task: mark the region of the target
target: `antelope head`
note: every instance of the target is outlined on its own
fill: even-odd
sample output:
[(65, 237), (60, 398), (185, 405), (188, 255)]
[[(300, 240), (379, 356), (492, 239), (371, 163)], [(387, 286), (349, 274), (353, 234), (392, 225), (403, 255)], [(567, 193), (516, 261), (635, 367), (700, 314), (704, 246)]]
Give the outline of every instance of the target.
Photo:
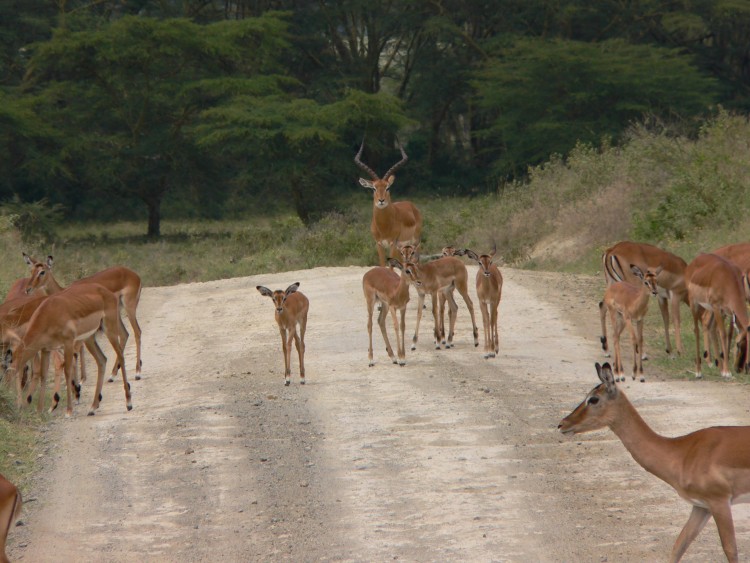
[(53, 264), (53, 258), (51, 255), (47, 256), (46, 262), (35, 261), (30, 257), (24, 253), (24, 258), (28, 264), (32, 267), (31, 274), (25, 290), (26, 294), (30, 294), (36, 290), (44, 288), (46, 291), (47, 284)]
[(477, 255), (474, 251), (467, 249), (463, 252), (471, 259), (476, 261), (479, 265), (482, 272), (485, 277), (491, 277), (491, 267), (493, 263), (493, 259), (496, 253), (496, 245), (494, 245), (490, 254)]
[(275, 290), (273, 291), (263, 286), (255, 286), (261, 295), (269, 297), (273, 300), (276, 313), (280, 315), (284, 312), (284, 306), (288, 296), (297, 291), (301, 283), (297, 282), (287, 287), (286, 290)]
[(364, 146), (364, 138), (360, 148), (354, 159), (355, 163), (364, 171), (371, 176), (371, 181), (364, 178), (359, 178), (359, 182), (362, 186), (373, 190), (375, 208), (385, 209), (391, 202), (389, 190), (395, 179), (394, 172), (408, 160), (408, 157), (404, 150), (403, 146), (399, 143), (402, 159), (391, 167), (381, 179), (373, 170), (361, 161), (361, 157)]

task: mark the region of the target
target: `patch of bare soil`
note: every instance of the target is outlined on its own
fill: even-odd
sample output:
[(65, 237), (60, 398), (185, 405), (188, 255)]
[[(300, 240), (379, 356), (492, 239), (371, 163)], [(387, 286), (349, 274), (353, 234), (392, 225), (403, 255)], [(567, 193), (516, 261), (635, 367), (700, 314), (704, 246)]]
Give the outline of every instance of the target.
[[(144, 290), (139, 313), (144, 336), (144, 379), (132, 382), (134, 411), (126, 412), (121, 383), (105, 384), (104, 401), (95, 417), (84, 416), (93, 384), (89, 382), (71, 420), (54, 414), (49, 425), (41, 472), (25, 495), (24, 525), (11, 531), (11, 558), (23, 561), (405, 561), (664, 561), (691, 510), (669, 487), (639, 467), (609, 430), (571, 439), (561, 436), (555, 427), (597, 381), (593, 363), (600, 360), (598, 309), (588, 296), (601, 279), (503, 269), (505, 283), (500, 310), (500, 356), (486, 361), (471, 341), (469, 316), (461, 299), (455, 349), (435, 351), (430, 342), (431, 318), (424, 316), (418, 349), (408, 353), (405, 368), (390, 364), (376, 326), (374, 337), (376, 366), (368, 369), (366, 310), (360, 282), (366, 268), (329, 268)], [(623, 387), (645, 418), (658, 432), (673, 436), (712, 424), (747, 424), (750, 419), (748, 389), (740, 384), (661, 380), (658, 373), (647, 373), (648, 383), (626, 383)], [(284, 387), (280, 339), (270, 300), (256, 293), (256, 284), (282, 289), (296, 280), (310, 300), (306, 360), (308, 385), (300, 386), (294, 357), (292, 386)], [(684, 561), (719, 561), (723, 557), (715, 525), (711, 522), (691, 547)], [(734, 508), (740, 554), (750, 555), (750, 512)], [(413, 291), (406, 332), (412, 336), (416, 297)], [(129, 342), (127, 358), (133, 366), (134, 353)]]

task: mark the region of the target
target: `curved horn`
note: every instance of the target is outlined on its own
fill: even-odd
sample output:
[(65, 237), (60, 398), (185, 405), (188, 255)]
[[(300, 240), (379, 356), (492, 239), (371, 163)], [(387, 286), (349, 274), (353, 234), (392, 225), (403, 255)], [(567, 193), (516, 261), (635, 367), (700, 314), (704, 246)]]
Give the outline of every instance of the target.
[(401, 166), (408, 161), (408, 157), (401, 143), (397, 137), (398, 146), (401, 152), (402, 158), (400, 161), (395, 164), (384, 174), (383, 178), (387, 179), (390, 176)]
[(360, 148), (354, 159), (355, 164), (356, 164), (371, 176), (375, 181), (380, 179), (377, 174), (360, 160), (361, 155), (363, 151), (365, 139), (363, 135), (363, 140)]

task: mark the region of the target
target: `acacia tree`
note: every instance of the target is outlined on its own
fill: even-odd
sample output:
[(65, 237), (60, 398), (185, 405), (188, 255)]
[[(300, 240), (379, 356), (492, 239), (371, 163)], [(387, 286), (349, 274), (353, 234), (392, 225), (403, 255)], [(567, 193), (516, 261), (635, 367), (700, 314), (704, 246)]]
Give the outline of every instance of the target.
[(159, 20), (150, 18), (127, 16), (93, 30), (77, 31), (58, 29), (51, 40), (36, 47), (31, 63), (27, 87), (36, 91), (48, 119), (64, 131), (66, 140), (64, 152), (75, 165), (75, 171), (82, 188), (140, 200), (148, 209), (148, 237), (160, 236), (161, 206), (167, 192), (175, 188), (215, 189), (207, 172), (212, 169), (211, 155), (197, 147), (185, 130), (200, 112), (230, 93), (278, 90), (278, 55), (287, 47), (284, 22), (275, 15), (268, 16), (232, 22), (226, 21), (203, 26), (184, 19)]

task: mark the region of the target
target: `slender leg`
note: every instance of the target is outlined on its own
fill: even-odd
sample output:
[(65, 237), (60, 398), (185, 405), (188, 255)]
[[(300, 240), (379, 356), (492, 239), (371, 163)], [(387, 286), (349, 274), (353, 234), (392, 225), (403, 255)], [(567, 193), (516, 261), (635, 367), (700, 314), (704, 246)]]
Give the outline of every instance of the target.
[(681, 301), (680, 296), (673, 292), (670, 292), (672, 318), (675, 334), (675, 342), (678, 354), (683, 354), (684, 352), (681, 334), (681, 322), (680, 307)]
[[(140, 381), (141, 375), (142, 362), (141, 357), (141, 339), (142, 331), (136, 317), (136, 312), (140, 296), (140, 288), (136, 297), (128, 296), (123, 296), (122, 301), (127, 315), (129, 319), (135, 340), (136, 346), (136, 374), (135, 379)], [(123, 344), (123, 350), (125, 348)]]
[(297, 347), (299, 355), (300, 371), (300, 384), (305, 384), (305, 370), (304, 363), (305, 345), (304, 338), (306, 327), (307, 318), (306, 313), (300, 320), (299, 325), (300, 329), (297, 343)]
[(719, 504), (712, 504), (710, 508), (718, 529), (723, 549), (725, 553), (728, 563), (736, 563), (739, 561), (731, 508), (731, 505), (728, 500)]
[(691, 305), (691, 311), (693, 316), (694, 326), (694, 333), (696, 348), (696, 378), (702, 378), (701, 363), (700, 336), (700, 331), (699, 324), (702, 313), (700, 305)]
[[(395, 335), (397, 347), (398, 362), (401, 366), (405, 365), (405, 355), (402, 348), (403, 336), (400, 332), (400, 328), (398, 320), (398, 313), (395, 307), (390, 307), (391, 315), (394, 328)], [(402, 317), (403, 320), (403, 314)]]
[(445, 341), (444, 326), (443, 329), (443, 337), (446, 348), (452, 348), (455, 331), (455, 327), (457, 316), (458, 306), (453, 296), (452, 291), (445, 293), (445, 297), (448, 303), (449, 309), (449, 331), (447, 343)]
[(625, 381), (621, 349), (621, 336), (625, 326), (625, 322), (621, 314), (617, 314), (616, 319), (616, 323), (613, 331), (615, 355), (614, 359), (615, 369), (615, 381)]
[[(607, 308), (602, 300), (599, 303), (600, 314), (601, 328), (602, 335), (600, 338), (601, 345), (606, 357), (610, 356), (608, 343), (607, 338), (607, 322), (606, 324)], [(613, 324), (614, 327), (614, 321)]]
[(491, 304), (491, 320), (492, 332), (493, 350), (495, 356), (499, 353), (499, 328), (498, 330), (499, 314), (498, 307), (499, 303), (495, 304)]
[(368, 320), (367, 324), (369, 340), (368, 357), (369, 361), (369, 365), (371, 368), (374, 364), (373, 354), (372, 331), (372, 320), (374, 309), (374, 301), (368, 300), (367, 306), (368, 310)]
[(288, 364), (288, 360), (289, 356), (287, 353), (287, 347), (286, 330), (280, 327), (279, 328), (282, 344), (282, 351), (284, 359), (285, 373), (285, 384), (286, 386), (290, 385), (290, 368)]
[(94, 415), (99, 406), (102, 396), (101, 394), (103, 385), (105, 366), (106, 368), (106, 358), (101, 349), (96, 341), (95, 336), (90, 336), (85, 342), (86, 347), (87, 349), (94, 359), (97, 365), (97, 378), (96, 387), (92, 404), (88, 414), (90, 416)]
[(296, 330), (294, 328), (286, 330), (286, 363), (286, 381), (288, 385), (291, 380), (291, 356), (293, 345), (293, 343), (296, 338)]
[(670, 557), (670, 563), (677, 563), (682, 557), (689, 546), (694, 540), (703, 528), (711, 514), (707, 509), (696, 506), (693, 506), (691, 514), (687, 522), (683, 528), (674, 545)]
[[(120, 348), (124, 351), (127, 342), (129, 338), (129, 333), (128, 333), (118, 309), (117, 317), (119, 326), (117, 331), (118, 335), (118, 340)], [(113, 382), (118, 370), (121, 367), (118, 360), (114, 365), (110, 376), (108, 380), (109, 382)]]
[[(43, 413), (46, 391), (46, 382), (49, 366), (50, 354), (50, 350), (41, 350), (41, 363), (39, 372), (40, 374), (40, 386), (37, 410), (39, 413)], [(70, 400), (70, 391), (69, 393), (69, 402)]]
[(666, 349), (666, 354), (671, 355), (672, 351), (671, 342), (669, 332), (669, 303), (666, 297), (662, 297), (661, 295), (657, 298), (663, 321), (665, 335)]
[(732, 376), (729, 366), (729, 351), (727, 343), (727, 337), (726, 328), (719, 307), (714, 307), (713, 311), (719, 333), (722, 353), (722, 364), (721, 375), (724, 377), (731, 378)]
[(386, 346), (386, 351), (389, 356), (394, 364), (398, 363), (396, 356), (394, 354), (388, 338), (385, 322), (385, 319), (388, 313), (389, 307), (384, 303), (378, 317), (378, 324), (381, 330), (382, 335)]
[(412, 343), (411, 351), (416, 350), (416, 346), (418, 339), (418, 335), (420, 323), (424, 306), (425, 294), (423, 290), (418, 290), (418, 295), (417, 316), (415, 330)]

